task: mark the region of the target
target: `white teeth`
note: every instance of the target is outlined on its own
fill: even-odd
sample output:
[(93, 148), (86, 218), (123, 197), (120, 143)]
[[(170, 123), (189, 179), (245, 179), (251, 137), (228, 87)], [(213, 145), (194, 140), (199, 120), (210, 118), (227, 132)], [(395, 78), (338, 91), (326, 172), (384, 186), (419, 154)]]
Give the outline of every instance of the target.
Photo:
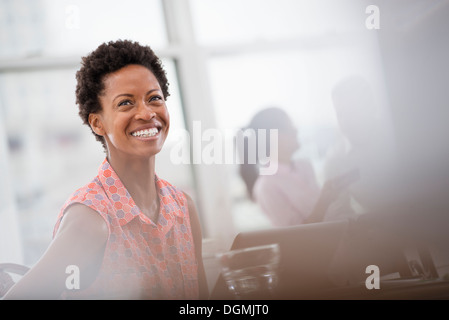
[(132, 135), (136, 137), (149, 137), (154, 136), (158, 133), (158, 129), (156, 128), (151, 128), (149, 129), (142, 130), (135, 132), (133, 132)]

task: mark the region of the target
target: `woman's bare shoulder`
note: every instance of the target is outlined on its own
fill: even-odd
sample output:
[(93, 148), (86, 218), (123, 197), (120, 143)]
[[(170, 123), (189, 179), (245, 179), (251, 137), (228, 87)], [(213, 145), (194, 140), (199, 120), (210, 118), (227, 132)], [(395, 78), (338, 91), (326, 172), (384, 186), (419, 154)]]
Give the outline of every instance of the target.
[(95, 210), (81, 203), (77, 203), (70, 205), (65, 211), (60, 226), (56, 235), (54, 236), (56, 237), (63, 232), (73, 233), (78, 235), (82, 234), (84, 236), (97, 238), (106, 240), (109, 234), (109, 228), (104, 218)]

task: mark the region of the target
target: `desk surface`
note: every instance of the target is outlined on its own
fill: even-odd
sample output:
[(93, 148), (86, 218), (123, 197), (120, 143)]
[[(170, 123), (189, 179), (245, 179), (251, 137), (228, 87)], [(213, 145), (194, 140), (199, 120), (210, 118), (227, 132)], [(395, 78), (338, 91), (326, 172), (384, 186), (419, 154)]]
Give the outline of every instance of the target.
[(380, 281), (380, 289), (367, 289), (363, 283), (358, 286), (343, 288), (336, 288), (324, 291), (320, 294), (320, 299), (358, 300), (356, 299), (369, 300), (445, 300), (449, 299), (449, 281), (441, 280), (428, 280), (414, 279), (404, 280), (392, 280)]
[[(305, 292), (300, 290), (296, 292), (291, 290), (287, 293), (279, 292), (275, 292), (271, 297), (254, 297), (250, 296), (246, 299), (275, 300), (449, 300), (449, 281), (441, 280), (430, 280), (410, 279), (408, 280), (391, 280), (381, 281), (379, 289), (367, 289), (364, 284), (352, 286)], [(223, 294), (215, 299), (226, 299), (231, 300), (234, 298), (229, 294)]]

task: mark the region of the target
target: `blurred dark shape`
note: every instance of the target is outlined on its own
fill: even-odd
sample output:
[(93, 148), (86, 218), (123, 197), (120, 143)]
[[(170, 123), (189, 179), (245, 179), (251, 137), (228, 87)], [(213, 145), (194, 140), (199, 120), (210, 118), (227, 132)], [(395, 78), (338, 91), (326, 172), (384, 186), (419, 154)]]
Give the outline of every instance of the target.
[[(353, 211), (360, 213), (376, 210), (380, 207), (389, 205), (396, 200), (395, 196), (396, 190), (394, 186), (397, 181), (396, 155), (394, 148), (395, 140), (391, 125), (391, 120), (384, 106), (380, 105), (370, 84), (366, 79), (358, 75), (353, 75), (340, 80), (334, 87), (332, 91), (332, 99), (341, 135), (334, 147), (328, 153), (325, 165), (325, 176), (327, 180), (345, 172), (358, 170), (361, 178), (349, 187), (346, 193), (342, 194), (335, 205), (330, 208), (330, 215), (335, 215), (337, 211)], [(358, 208), (353, 204), (357, 204)]]
[[(382, 28), (378, 35), (380, 52), (384, 67), (385, 82), (395, 130), (398, 160), (398, 168), (400, 196), (402, 207), (394, 225), (398, 230), (402, 230), (427, 245), (437, 246), (446, 254), (445, 261), (449, 261), (449, 127), (449, 92), (448, 88), (449, 78), (449, 40), (446, 33), (449, 28), (449, 1), (394, 1), (380, 0), (379, 5), (382, 10)], [(405, 5), (409, 10), (404, 10)]]

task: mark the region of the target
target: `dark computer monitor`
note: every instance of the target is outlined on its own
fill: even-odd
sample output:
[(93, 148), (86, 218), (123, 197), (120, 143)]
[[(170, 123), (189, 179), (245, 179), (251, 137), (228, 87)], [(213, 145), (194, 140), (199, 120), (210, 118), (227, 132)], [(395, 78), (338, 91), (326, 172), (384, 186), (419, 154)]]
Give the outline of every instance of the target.
[[(236, 236), (230, 249), (238, 249), (275, 243), (279, 244), (280, 250), (279, 277), (279, 284), (276, 291), (275, 297), (281, 299), (291, 299), (314, 298), (321, 288), (327, 288), (332, 285), (327, 273), (335, 252), (348, 224), (346, 220), (336, 222), (326, 222), (279, 228), (244, 232), (240, 233)], [(211, 299), (233, 299), (228, 290), (221, 273), (211, 294)]]

